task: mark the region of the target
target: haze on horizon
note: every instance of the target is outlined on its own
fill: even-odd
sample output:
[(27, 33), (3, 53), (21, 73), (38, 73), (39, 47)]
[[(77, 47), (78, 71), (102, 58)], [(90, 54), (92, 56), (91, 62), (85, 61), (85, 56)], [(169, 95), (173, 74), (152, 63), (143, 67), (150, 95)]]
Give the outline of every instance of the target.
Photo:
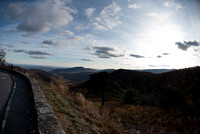
[(81, 66), (99, 69), (112, 68), (116, 69), (118, 68), (137, 69), (172, 68), (176, 69), (200, 65), (200, 7), (200, 1), (196, 0), (116, 0), (43, 0), (4, 0), (0, 2), (0, 47), (6, 51), (6, 61), (11, 63), (41, 65), (58, 66), (64, 66), (68, 67)]

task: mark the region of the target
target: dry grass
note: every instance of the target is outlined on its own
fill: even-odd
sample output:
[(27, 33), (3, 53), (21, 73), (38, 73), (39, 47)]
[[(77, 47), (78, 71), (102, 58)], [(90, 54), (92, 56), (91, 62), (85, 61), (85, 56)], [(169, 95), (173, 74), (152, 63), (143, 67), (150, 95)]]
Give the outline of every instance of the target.
[[(56, 81), (58, 82), (56, 83), (47, 83), (43, 81), (39, 80), (36, 80), (43, 91), (48, 101), (53, 108), (56, 116), (57, 117), (65, 132), (71, 134), (98, 134), (105, 133), (105, 134), (116, 133), (114, 134), (122, 133), (120, 126), (111, 121), (107, 118), (109, 114), (106, 109), (102, 109), (100, 105), (100, 103), (94, 103), (86, 99), (85, 98), (81, 93), (69, 92), (68, 89), (67, 85), (67, 81), (66, 81), (62, 79)], [(66, 86), (64, 86), (60, 85), (61, 83)]]

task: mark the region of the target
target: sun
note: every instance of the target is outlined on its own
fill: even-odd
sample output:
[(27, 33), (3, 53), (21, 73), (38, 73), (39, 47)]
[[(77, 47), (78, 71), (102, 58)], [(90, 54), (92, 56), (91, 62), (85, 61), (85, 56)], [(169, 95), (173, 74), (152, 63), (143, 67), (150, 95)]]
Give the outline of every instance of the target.
[(148, 33), (149, 33), (149, 37), (151, 41), (153, 49), (154, 48), (158, 50), (156, 51), (172, 51), (173, 48), (174, 50), (175, 45), (173, 44), (178, 41), (182, 41), (184, 38), (184, 34), (181, 30), (179, 26), (172, 24), (166, 24), (168, 25), (163, 25), (155, 26), (150, 29)]
[[(180, 68), (184, 67), (191, 66), (193, 62), (192, 59), (192, 54), (181, 50), (176, 47), (175, 42), (181, 41), (185, 40), (184, 39), (185, 34), (184, 33), (178, 25), (172, 24), (164, 24), (166, 25), (162, 25), (152, 26), (148, 28), (145, 34), (146, 36), (144, 41), (143, 42), (144, 46), (140, 52), (144, 52), (146, 58), (141, 62), (143, 66), (148, 65), (155, 65), (155, 67), (159, 68), (159, 66), (162, 68), (166, 66), (166, 67), (170, 68), (171, 67), (176, 68)], [(167, 53), (167, 55), (163, 55), (163, 53)]]

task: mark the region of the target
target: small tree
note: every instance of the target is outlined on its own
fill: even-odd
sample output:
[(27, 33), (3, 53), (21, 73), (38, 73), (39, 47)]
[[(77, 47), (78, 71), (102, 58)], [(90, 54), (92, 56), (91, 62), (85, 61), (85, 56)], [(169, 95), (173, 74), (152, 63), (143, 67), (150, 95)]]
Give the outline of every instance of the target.
[(5, 60), (6, 52), (2, 49), (0, 49), (0, 66), (6, 65), (5, 64)]
[(86, 83), (87, 88), (95, 94), (101, 95), (102, 100), (101, 104), (104, 105), (105, 103), (105, 94), (110, 94), (111, 96), (111, 93), (113, 97), (117, 97), (121, 93), (121, 89), (119, 85), (119, 84), (112, 80), (112, 75), (107, 72), (99, 72), (101, 73), (96, 73), (91, 75), (89, 80)]
[(136, 90), (131, 87), (129, 87), (125, 95), (124, 96), (124, 103), (127, 104), (137, 104), (135, 105), (139, 104), (139, 101), (137, 97), (138, 96)]

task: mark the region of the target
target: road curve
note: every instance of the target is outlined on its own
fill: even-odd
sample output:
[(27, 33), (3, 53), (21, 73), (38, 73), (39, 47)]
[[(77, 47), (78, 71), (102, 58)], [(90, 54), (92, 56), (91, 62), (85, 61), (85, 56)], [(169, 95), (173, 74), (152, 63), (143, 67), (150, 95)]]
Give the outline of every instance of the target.
[(13, 73), (10, 75), (12, 75), (16, 82), (16, 86), (15, 93), (11, 100), (10, 108), (6, 123), (5, 127), (3, 131), (3, 134), (33, 134), (33, 133), (37, 134), (38, 132), (37, 121), (37, 117), (36, 112), (34, 108), (34, 103), (33, 96), (31, 88), (31, 86), (25, 78), (17, 74)]
[(13, 86), (13, 82), (11, 76), (5, 73), (1, 72), (0, 73), (0, 126), (1, 124), (0, 129), (2, 125), (2, 121), (4, 120), (4, 115), (8, 101), (9, 97), (10, 97)]

